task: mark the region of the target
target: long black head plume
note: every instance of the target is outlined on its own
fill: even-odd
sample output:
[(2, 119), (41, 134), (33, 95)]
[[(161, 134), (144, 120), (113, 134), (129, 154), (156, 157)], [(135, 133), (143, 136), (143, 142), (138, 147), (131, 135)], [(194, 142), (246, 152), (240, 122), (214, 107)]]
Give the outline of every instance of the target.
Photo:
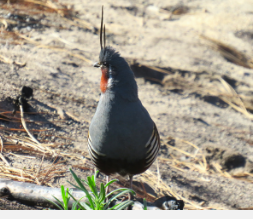
[(99, 62), (94, 63), (94, 65), (93, 66), (98, 68), (99, 67), (107, 67), (107, 69), (109, 65), (113, 66), (118, 65), (119, 67), (119, 63), (123, 62), (126, 63), (124, 59), (122, 57), (121, 58), (119, 53), (115, 51), (112, 47), (108, 46), (106, 46), (106, 29), (104, 24), (103, 23), (104, 18), (103, 5), (102, 8), (101, 24), (100, 31), (100, 44), (101, 50), (99, 56)]
[[(101, 21), (100, 36), (100, 42), (101, 50), (105, 49), (104, 50), (105, 53), (106, 41), (105, 26), (105, 24), (103, 28), (103, 5), (102, 7), (102, 16)], [(104, 33), (104, 38), (103, 35), (103, 31)], [(104, 48), (103, 49), (103, 45), (104, 43)], [(103, 41), (104, 39), (104, 42)]]

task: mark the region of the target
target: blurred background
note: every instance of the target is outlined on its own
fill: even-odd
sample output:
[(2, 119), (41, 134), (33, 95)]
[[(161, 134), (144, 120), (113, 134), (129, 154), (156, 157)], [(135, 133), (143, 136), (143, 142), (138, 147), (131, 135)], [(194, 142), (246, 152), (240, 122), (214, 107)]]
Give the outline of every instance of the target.
[[(71, 180), (71, 174), (66, 170), (70, 167), (84, 178), (94, 172), (90, 162), (86, 142), (89, 123), (95, 111), (99, 96), (100, 71), (91, 65), (97, 61), (100, 50), (99, 33), (101, 18), (101, 7), (104, 6), (104, 22), (106, 26), (107, 44), (116, 49), (128, 62), (135, 74), (139, 89), (139, 97), (155, 122), (160, 133), (162, 146), (156, 163), (146, 172), (134, 178), (135, 188), (138, 197), (145, 197), (151, 202), (166, 195), (184, 200), (186, 209), (251, 209), (253, 205), (253, 130), (252, 126), (253, 112), (253, 0), (211, 0), (202, 1), (198, 0), (123, 1), (33, 0), (0, 0), (0, 134), (2, 139), (1, 150), (4, 159), (0, 159), (0, 176), (47, 186), (59, 187), (63, 184), (70, 186), (65, 180)], [(23, 86), (33, 88), (33, 98), (28, 98), (28, 105), (24, 115), (27, 127), (43, 147), (40, 147), (29, 139), (27, 132), (21, 125), (21, 116), (19, 110), (13, 115), (13, 106)], [(119, 186), (128, 186), (127, 180), (115, 175), (120, 181)], [(140, 183), (144, 183), (148, 190), (143, 189)], [(102, 174), (100, 180), (105, 181)]]

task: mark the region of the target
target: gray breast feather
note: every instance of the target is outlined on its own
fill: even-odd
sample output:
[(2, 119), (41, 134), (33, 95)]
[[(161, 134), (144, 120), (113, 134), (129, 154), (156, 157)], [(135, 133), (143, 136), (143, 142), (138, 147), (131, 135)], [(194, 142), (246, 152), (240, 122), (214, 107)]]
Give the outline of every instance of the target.
[(129, 102), (122, 100), (118, 100), (118, 102), (112, 102), (111, 104), (107, 104), (108, 101), (104, 101), (100, 99), (100, 101), (95, 114), (90, 125), (89, 132), (92, 139), (92, 145), (95, 151), (99, 153), (104, 154), (109, 157), (115, 158), (128, 159), (134, 160), (137, 159), (141, 159), (146, 157), (147, 148), (145, 147), (151, 136), (153, 132), (154, 123), (150, 117), (146, 109), (144, 108), (139, 100), (134, 102)]

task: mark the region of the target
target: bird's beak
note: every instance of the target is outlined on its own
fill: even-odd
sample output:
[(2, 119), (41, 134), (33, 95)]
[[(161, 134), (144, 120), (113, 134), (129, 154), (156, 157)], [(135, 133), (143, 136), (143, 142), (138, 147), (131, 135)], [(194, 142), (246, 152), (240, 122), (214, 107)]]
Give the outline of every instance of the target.
[(101, 66), (100, 65), (97, 61), (96, 64), (95, 62), (93, 66), (97, 68)]

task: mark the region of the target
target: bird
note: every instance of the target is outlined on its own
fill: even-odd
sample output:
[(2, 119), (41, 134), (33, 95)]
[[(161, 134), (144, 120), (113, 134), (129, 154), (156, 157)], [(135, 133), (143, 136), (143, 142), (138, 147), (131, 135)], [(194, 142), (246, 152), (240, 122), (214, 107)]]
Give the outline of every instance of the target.
[(110, 46), (106, 46), (105, 24), (103, 27), (103, 6), (102, 13), (100, 33), (100, 44), (101, 50), (99, 56), (99, 60), (93, 66), (101, 69), (101, 78), (100, 83), (101, 95), (94, 115), (90, 123), (88, 134), (88, 149), (93, 165), (101, 172), (107, 176), (107, 184), (111, 174), (117, 173), (122, 176), (128, 175), (130, 180), (130, 188), (132, 189), (133, 176), (145, 172), (155, 161), (160, 148), (160, 137), (156, 126), (145, 107), (142, 104), (138, 96), (138, 89), (134, 74), (127, 62), (117, 51)]

